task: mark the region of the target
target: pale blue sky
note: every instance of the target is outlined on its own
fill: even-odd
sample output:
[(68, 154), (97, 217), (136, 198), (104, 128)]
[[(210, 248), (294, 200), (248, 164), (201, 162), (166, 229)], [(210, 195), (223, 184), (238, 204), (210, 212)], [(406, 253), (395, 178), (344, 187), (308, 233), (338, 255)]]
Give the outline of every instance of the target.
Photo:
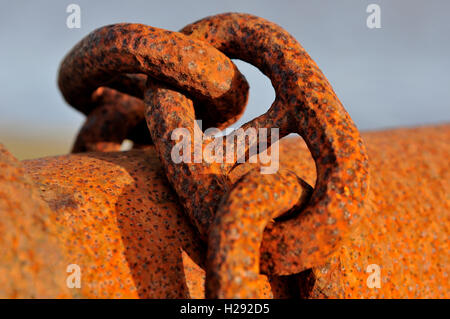
[[(0, 141), (13, 148), (11, 138), (30, 137), (62, 142), (68, 150), (77, 131), (83, 121), (83, 116), (65, 104), (57, 88), (56, 81), (58, 66), (66, 52), (84, 36), (97, 27), (118, 22), (137, 22), (177, 31), (185, 25), (208, 15), (231, 11), (253, 13), (277, 23), (293, 34), (314, 59), (330, 81), (339, 97), (357, 125), (361, 130), (446, 122), (450, 121), (450, 1), (386, 0), (382, 1), (348, 0), (246, 1), (240, 0), (216, 1), (140, 1), (136, 0), (120, 1), (61, 1), (0, 1)], [(269, 107), (274, 96), (269, 81), (254, 68), (243, 63), (237, 63), (251, 85), (250, 101), (241, 123), (265, 112)], [(371, 2), (381, 5), (382, 29), (368, 29), (366, 25), (366, 8)], [(66, 24), (66, 8), (71, 2), (81, 6), (81, 29), (67, 29)]]

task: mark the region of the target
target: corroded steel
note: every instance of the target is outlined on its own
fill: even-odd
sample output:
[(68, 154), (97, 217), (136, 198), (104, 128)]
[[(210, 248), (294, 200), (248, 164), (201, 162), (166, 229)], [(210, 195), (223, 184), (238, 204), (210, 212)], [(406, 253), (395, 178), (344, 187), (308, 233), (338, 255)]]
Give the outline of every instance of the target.
[(146, 93), (145, 101), (148, 106), (146, 116), (150, 134), (155, 145), (169, 181), (174, 188), (185, 210), (191, 221), (197, 228), (201, 237), (206, 240), (208, 229), (214, 217), (217, 204), (229, 188), (229, 184), (221, 166), (213, 163), (196, 162), (194, 161), (196, 147), (202, 151), (203, 145), (200, 143), (191, 148), (191, 162), (174, 163), (171, 154), (176, 141), (171, 139), (173, 130), (177, 128), (183, 128), (189, 131), (191, 135), (202, 135), (200, 128), (195, 124), (195, 115), (193, 101), (183, 94), (160, 84), (156, 85), (149, 81), (149, 89)]
[[(375, 146), (369, 154), (377, 159), (371, 169), (376, 182), (369, 195), (369, 202), (363, 205), (368, 190), (369, 168), (364, 146), (358, 131), (320, 70), (296, 40), (279, 26), (256, 16), (232, 13), (209, 17), (189, 25), (177, 33), (137, 24), (117, 24), (98, 29), (81, 41), (64, 59), (59, 73), (59, 86), (67, 102), (88, 115), (74, 147), (74, 152), (118, 150), (125, 137), (134, 140), (136, 148), (146, 148), (122, 153), (87, 153), (26, 162), (27, 174), (20, 170), (20, 164), (7, 154), (1, 158), (10, 177), (0, 183), (0, 198), (7, 224), (17, 222), (23, 234), (36, 232), (41, 241), (29, 245), (44, 253), (50, 244), (59, 247), (49, 261), (59, 270), (65, 263), (75, 263), (83, 267), (86, 286), (70, 295), (60, 281), (49, 283), (48, 293), (42, 290), (48, 280), (47, 273), (38, 281), (39, 289), (23, 286), (18, 294), (8, 278), (8, 267), (18, 267), (18, 280), (25, 280), (22, 252), (27, 246), (17, 248), (14, 229), (2, 228), (5, 238), (13, 238), (10, 245), (6, 244), (7, 259), (0, 271), (0, 279), (6, 283), (2, 295), (19, 296), (35, 293), (60, 296), (113, 297), (204, 297), (203, 280), (206, 267), (206, 297), (375, 297), (448, 296), (448, 288), (439, 279), (448, 277), (448, 195), (440, 205), (430, 193), (428, 205), (418, 206), (410, 186), (421, 185), (412, 176), (410, 161), (404, 170), (409, 173), (406, 185), (399, 185), (400, 178), (394, 178), (395, 185), (387, 182), (392, 172), (384, 169), (396, 163), (400, 172), (411, 159), (420, 163), (419, 153), (409, 138), (391, 131), (396, 140), (384, 150), (376, 143), (384, 138), (383, 134), (368, 134)], [(205, 159), (192, 163), (174, 163), (171, 154), (176, 141), (172, 140), (173, 131), (180, 127), (201, 138), (203, 134), (195, 119), (203, 119), (205, 127), (227, 127), (242, 114), (247, 98), (248, 84), (228, 57), (242, 59), (256, 66), (272, 80), (277, 96), (268, 112), (245, 124), (244, 128), (280, 128), (280, 138), (294, 132), (302, 136), (307, 146), (300, 146), (297, 139), (283, 139), (280, 160), (283, 168), (276, 174), (265, 176), (251, 169), (254, 165), (232, 163), (216, 164)], [(383, 266), (385, 291), (375, 295), (361, 275), (368, 263)], [(430, 173), (423, 173), (431, 184), (446, 173), (436, 159), (448, 156), (448, 145), (428, 157)], [(5, 193), (26, 190), (24, 198), (32, 207), (27, 216), (21, 204), (12, 204)], [(448, 137), (449, 125), (434, 129), (421, 129), (420, 134), (435, 138), (434, 143)], [(45, 222), (40, 228), (29, 222), (37, 213)], [(407, 291), (390, 284), (389, 280), (408, 282)], [(191, 149), (192, 155), (210, 145), (201, 141)], [(420, 233), (406, 222), (406, 218), (421, 222)], [(393, 271), (398, 265), (409, 271), (409, 278)], [(40, 254), (37, 259), (31, 258), (31, 268), (39, 270)], [(420, 287), (419, 279), (434, 287), (433, 291)], [(401, 150), (389, 164), (381, 162)], [(259, 141), (250, 139), (247, 150)], [(228, 143), (235, 143), (232, 135), (225, 137)], [(144, 112), (150, 135), (145, 129)], [(408, 210), (415, 206), (420, 214)], [(175, 198), (165, 178), (175, 191)], [(442, 278), (433, 276), (441, 270)], [(206, 247), (199, 236), (208, 241)], [(419, 130), (407, 132), (414, 136)], [(36, 197), (38, 187), (41, 199)]]
[[(262, 271), (276, 274), (291, 274), (319, 264), (336, 249), (342, 239), (350, 233), (352, 226), (356, 225), (368, 186), (367, 160), (359, 133), (322, 73), (298, 42), (282, 28), (266, 20), (246, 14), (223, 14), (204, 19), (184, 28), (182, 32), (198, 40), (205, 41), (231, 57), (239, 58), (255, 65), (272, 80), (277, 96), (275, 101), (267, 113), (246, 124), (244, 128), (279, 127), (281, 137), (293, 132), (303, 136), (313, 155), (319, 175), (310, 203), (301, 214), (267, 228), (262, 247)], [(175, 128), (188, 128), (193, 132), (200, 129), (194, 125), (195, 113), (190, 99), (171, 88), (150, 80), (146, 96), (148, 126), (170, 181), (180, 198), (187, 213), (204, 238), (207, 234), (219, 201), (228, 191), (227, 173), (235, 164), (221, 165), (190, 163), (173, 163), (170, 152), (176, 142), (171, 140), (171, 134)], [(87, 78), (98, 87), (102, 76), (92, 73), (80, 76), (67, 66), (78, 65), (86, 58), (77, 54), (97, 41), (101, 34), (111, 32), (99, 30), (91, 34), (76, 47), (62, 65), (60, 85), (63, 90), (77, 85), (72, 83), (66, 84), (66, 79)], [(108, 50), (131, 54), (120, 46), (124, 40), (129, 38), (129, 29), (137, 28), (127, 24), (125, 29), (121, 24), (121, 38), (112, 45), (107, 41)], [(149, 66), (145, 68), (121, 70), (125, 72), (154, 72)], [(179, 87), (185, 83), (175, 77), (168, 82)], [(166, 61), (155, 68), (156, 72), (165, 67)], [(152, 45), (157, 37), (147, 36)], [(95, 57), (89, 56), (89, 61), (97, 61)], [(112, 39), (118, 35), (113, 32)], [(102, 66), (109, 64), (102, 61)]]
[[(205, 259), (206, 248), (198, 239), (198, 235), (183, 212), (176, 195), (169, 185), (153, 145), (147, 150), (136, 150), (125, 152), (78, 154), (24, 161), (22, 165), (50, 207), (49, 224), (56, 229), (59, 246), (67, 263), (77, 263), (82, 269), (82, 289), (72, 289), (78, 296), (112, 298), (204, 297)], [(372, 177), (367, 206), (359, 212), (363, 217), (359, 226), (335, 253), (324, 264), (293, 276), (268, 278), (260, 274), (260, 294), (267, 297), (301, 296), (311, 298), (412, 298), (450, 298), (448, 275), (450, 271), (448, 238), (450, 221), (450, 202), (448, 196), (450, 173), (446, 159), (450, 157), (450, 124), (440, 126), (362, 133), (369, 157)], [(313, 186), (316, 176), (313, 160), (307, 148), (299, 138), (288, 138), (280, 141), (280, 169), (289, 169)], [(8, 290), (23, 284), (19, 276), (12, 279), (11, 269), (24, 266), (9, 259), (2, 259), (0, 271), (4, 296), (14, 296)], [(381, 268), (381, 288), (368, 289), (366, 267), (370, 264), (378, 264)], [(229, 178), (234, 183), (255, 165), (245, 164), (232, 171)], [(11, 213), (13, 224), (25, 223), (20, 232), (32, 228), (33, 224), (20, 219), (29, 217)], [(34, 268), (36, 260), (28, 258), (25, 245), (16, 250)], [(31, 240), (33, 250), (46, 246), (47, 240)], [(2, 237), (19, 234), (15, 228), (4, 227)], [(46, 296), (45, 292), (34, 294), (27, 289), (19, 296)], [(47, 288), (55, 278), (38, 276)], [(14, 241), (6, 240), (3, 249), (12, 248)], [(290, 289), (299, 280), (298, 291)], [(18, 195), (23, 205), (29, 200)], [(3, 220), (8, 209), (1, 211)], [(54, 274), (62, 269), (55, 266)], [(64, 272), (67, 265), (61, 265)]]
[[(229, 13), (205, 18), (186, 27), (181, 31), (192, 37), (207, 42), (229, 56), (241, 59), (254, 65), (270, 78), (277, 97), (268, 112), (245, 124), (242, 128), (280, 128), (280, 137), (295, 132), (302, 136), (306, 142), (315, 161), (318, 176), (311, 199), (304, 211), (292, 218), (274, 224), (266, 229), (261, 249), (261, 266), (263, 272), (285, 275), (295, 273), (323, 262), (336, 248), (341, 240), (350, 233), (351, 227), (356, 224), (359, 218), (358, 210), (362, 209), (364, 200), (368, 187), (368, 164), (363, 145), (357, 129), (335, 94), (330, 85), (315, 63), (297, 41), (281, 27), (264, 19), (247, 14)], [(198, 195), (193, 195), (204, 206), (207, 199), (212, 199), (210, 205), (215, 208), (217, 204), (213, 197), (205, 198)], [(235, 165), (231, 164), (229, 170)], [(195, 189), (195, 183), (191, 189)]]
[(145, 106), (142, 100), (106, 87), (99, 87), (92, 95), (92, 100), (94, 108), (89, 114), (85, 122), (79, 132), (72, 150), (73, 153), (92, 151), (119, 151), (124, 140), (128, 138), (134, 142), (133, 145), (136, 149), (140, 145), (147, 145), (152, 143), (143, 116), (145, 110)]
[[(437, 126), (409, 129), (401, 129), (363, 134), (369, 154), (371, 179), (371, 185), (366, 204), (361, 213), (364, 216), (356, 229), (335, 254), (322, 266), (314, 268), (302, 278), (300, 289), (306, 297), (315, 298), (450, 298), (450, 282), (448, 278), (450, 271), (450, 244), (449, 240), (450, 226), (450, 171), (447, 166), (450, 153), (450, 124)], [(311, 183), (313, 178), (311, 162), (302, 161), (306, 164), (300, 171), (298, 165), (293, 163), (299, 159), (292, 150), (283, 161), (302, 178)], [(381, 289), (372, 288), (367, 285), (369, 274), (366, 269), (371, 263), (380, 266)], [(283, 146), (286, 151), (293, 148), (293, 144), (287, 143)]]
[[(87, 298), (204, 298), (204, 264), (206, 247), (198, 238), (198, 234), (185, 215), (168, 183), (154, 147), (147, 150), (135, 150), (127, 152), (93, 153), (85, 153), (27, 161), (23, 163), (28, 174), (34, 181), (51, 210), (50, 216), (57, 233), (59, 244), (68, 263), (79, 265), (82, 271), (82, 289), (74, 289), (81, 296)], [(261, 274), (260, 279), (261, 295), (268, 297), (286, 297), (290, 295), (287, 278), (270, 278)], [(8, 270), (0, 275), (7, 278)]]
[(305, 182), (297, 177), (291, 170), (281, 170), (273, 174), (262, 175), (256, 168), (243, 176), (233, 185), (233, 189), (227, 194), (219, 206), (209, 234), (206, 274), (206, 297), (211, 298), (261, 298), (260, 292), (259, 265), (259, 252), (264, 230), (269, 222), (291, 210), (302, 210), (309, 200), (313, 189)]
[(66, 263), (58, 243), (57, 233), (52, 230), (56, 220), (51, 218), (51, 213), (49, 207), (40, 197), (39, 192), (25, 171), (22, 165), (0, 143), (0, 276), (0, 298), (59, 298), (70, 297), (71, 295), (65, 284), (65, 270), (68, 264)]
[(92, 93), (101, 86), (108, 86), (108, 82), (115, 82), (111, 87), (124, 89), (124, 93), (139, 94), (139, 90), (133, 89), (115, 78), (122, 78), (128, 74), (145, 74), (176, 87), (188, 93), (199, 101), (199, 112), (210, 115), (206, 118), (219, 127), (225, 127), (228, 123), (233, 122), (241, 115), (247, 100), (248, 84), (233, 63), (224, 54), (203, 42), (193, 39), (182, 34), (139, 24), (131, 24), (124, 23), (102, 27), (92, 32), (77, 44), (68, 54), (61, 63), (58, 80), (59, 87), (66, 101), (75, 108), (87, 114), (93, 109)]
[[(234, 122), (242, 113), (248, 97), (248, 84), (232, 62), (226, 56), (207, 44), (187, 37), (182, 34), (136, 24), (119, 24), (98, 29), (90, 34), (72, 49), (61, 65), (59, 77), (59, 86), (67, 101), (77, 109), (91, 111), (93, 107), (92, 94), (93, 89), (106, 85), (108, 80), (117, 76), (124, 77), (123, 73), (142, 73), (180, 88), (197, 98), (196, 116), (207, 115), (205, 125), (213, 125), (220, 128)], [(206, 225), (211, 221), (215, 207), (205, 204), (206, 209), (198, 209), (198, 199), (196, 205), (190, 205), (193, 191), (189, 189), (180, 194), (188, 214), (201, 231), (202, 236), (206, 233)], [(213, 197), (217, 200), (223, 195), (219, 190), (225, 188), (219, 185), (216, 190), (210, 188), (215, 184), (223, 184), (223, 177), (216, 178), (214, 174), (203, 171), (202, 183), (198, 183), (197, 194), (204, 194), (203, 190), (211, 189), (204, 198)], [(90, 138), (94, 139), (97, 149), (111, 147), (111, 142), (105, 144), (103, 139), (98, 139), (99, 134), (88, 127), (87, 133), (82, 132), (74, 151), (89, 149), (85, 144)], [(93, 115), (95, 127), (102, 127)], [(174, 183), (179, 191), (180, 179)], [(118, 113), (114, 108), (109, 107), (114, 115)], [(118, 88), (119, 82), (116, 78), (114, 88)], [(117, 147), (117, 141), (112, 141), (112, 147)], [(152, 137), (166, 133), (162, 130)], [(130, 115), (127, 119), (129, 123), (134, 116)], [(211, 175), (211, 182), (204, 178)], [(114, 126), (112, 131), (118, 131), (118, 127)], [(173, 115), (184, 117), (183, 113)], [(119, 128), (127, 133), (129, 129)], [(192, 182), (183, 184), (193, 186)], [(121, 100), (116, 104), (124, 104)], [(102, 111), (93, 110), (97, 113)], [(104, 104), (101, 109), (105, 109)]]

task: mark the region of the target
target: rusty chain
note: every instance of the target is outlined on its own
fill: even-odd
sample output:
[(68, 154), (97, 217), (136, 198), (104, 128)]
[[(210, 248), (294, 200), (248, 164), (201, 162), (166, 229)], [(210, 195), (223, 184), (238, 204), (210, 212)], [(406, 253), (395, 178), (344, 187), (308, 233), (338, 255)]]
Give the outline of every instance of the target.
[[(68, 103), (88, 116), (74, 146), (73, 152), (118, 150), (124, 138), (131, 138), (138, 147), (154, 143), (167, 176), (187, 214), (208, 246), (206, 292), (208, 297), (256, 297), (255, 280), (259, 272), (276, 275), (290, 275), (321, 264), (332, 254), (358, 221), (368, 187), (368, 166), (364, 148), (358, 131), (323, 74), (298, 42), (279, 26), (261, 18), (246, 14), (230, 13), (208, 17), (185, 27), (178, 33), (138, 24), (119, 24), (103, 27), (91, 33), (75, 46), (62, 62), (59, 77), (59, 87)], [(170, 154), (176, 142), (171, 139), (171, 133), (178, 128), (187, 128), (192, 135), (202, 133), (194, 119), (201, 118), (206, 127), (224, 128), (235, 122), (243, 113), (248, 98), (248, 84), (229, 58), (238, 58), (254, 65), (270, 78), (277, 97), (268, 112), (245, 124), (243, 128), (280, 128), (280, 138), (295, 132), (303, 137), (316, 163), (317, 177), (314, 189), (290, 172), (282, 170), (270, 176), (251, 171), (232, 186), (228, 175), (237, 166), (236, 157), (233, 163), (173, 163)], [(273, 224), (269, 221), (288, 211), (295, 212)], [(246, 151), (259, 141), (250, 139)], [(234, 144), (231, 133), (225, 140)], [(145, 120), (150, 133), (145, 132)]]

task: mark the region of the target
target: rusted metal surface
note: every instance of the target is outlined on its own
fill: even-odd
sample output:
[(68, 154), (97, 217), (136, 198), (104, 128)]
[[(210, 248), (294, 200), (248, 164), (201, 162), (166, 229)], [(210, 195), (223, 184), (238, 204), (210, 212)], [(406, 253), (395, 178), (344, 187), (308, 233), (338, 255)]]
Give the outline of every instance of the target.
[[(70, 263), (79, 265), (82, 270), (82, 285), (78, 292), (85, 298), (204, 298), (204, 269), (206, 247), (199, 239), (195, 229), (188, 220), (167, 181), (154, 147), (147, 150), (135, 150), (128, 152), (98, 153), (89, 153), (47, 158), (23, 162), (27, 171), (41, 191), (43, 199), (49, 204), (56, 224), (61, 248)], [(286, 279), (276, 278), (270, 280), (261, 274), (260, 286), (263, 294), (268, 297), (289, 295), (288, 284), (279, 284)], [(277, 287), (273, 293), (271, 286)]]
[[(107, 80), (122, 73), (142, 73), (171, 84), (197, 98), (197, 116), (203, 116), (212, 125), (220, 128), (236, 121), (242, 113), (248, 97), (248, 84), (228, 57), (212, 47), (200, 41), (188, 38), (182, 34), (136, 24), (120, 24), (101, 28), (93, 32), (80, 42), (68, 55), (61, 64), (59, 79), (59, 85), (64, 96), (70, 104), (80, 110), (85, 110), (91, 101), (90, 95), (93, 90), (107, 84)], [(219, 185), (216, 190), (208, 190), (216, 184), (223, 184), (223, 177), (216, 178), (214, 173), (210, 173), (202, 169), (203, 176), (200, 182), (195, 181), (191, 176), (192, 182), (181, 184), (181, 178), (173, 183), (181, 197), (188, 214), (200, 230), (202, 235), (206, 234), (208, 224), (212, 218), (215, 207), (205, 205), (206, 209), (199, 209), (199, 200), (194, 205), (190, 199), (195, 194), (203, 194), (204, 189), (208, 195), (203, 198), (213, 197), (219, 200), (222, 194), (219, 190), (225, 188)], [(183, 194), (179, 189), (179, 185), (191, 185)], [(97, 134), (88, 132), (84, 135), (96, 138)], [(159, 130), (153, 137), (164, 134), (166, 131)], [(195, 182), (198, 188), (193, 193), (192, 184)], [(182, 113), (173, 116), (190, 118)], [(211, 176), (211, 181), (206, 180), (204, 176)], [(75, 151), (84, 149), (76, 146)], [(159, 122), (163, 120), (155, 115)], [(132, 122), (128, 119), (134, 116), (128, 116), (127, 121)], [(158, 150), (161, 143), (157, 143)]]
[(187, 278), (198, 277), (199, 267), (195, 263), (202, 263), (204, 248), (184, 215), (173, 193), (169, 188), (154, 150), (140, 151), (109, 153), (90, 153), (57, 157), (25, 162), (28, 172), (39, 186), (43, 197), (48, 203), (60, 226), (58, 237), (65, 254), (72, 263), (79, 265), (82, 270), (82, 282), (81, 293), (84, 297), (123, 298), (180, 298), (199, 297), (198, 292), (189, 290), (189, 280), (183, 280), (185, 273)]
[(93, 108), (92, 93), (101, 86), (107, 86), (108, 82), (114, 82), (113, 87), (123, 89), (124, 93), (139, 94), (138, 90), (129, 87), (134, 81), (123, 82), (116, 78), (122, 78), (128, 74), (145, 74), (186, 92), (201, 102), (198, 111), (218, 127), (223, 127), (239, 118), (247, 101), (248, 84), (233, 63), (221, 52), (203, 42), (191, 38), (179, 33), (156, 28), (140, 24), (133, 24), (123, 23), (102, 27), (92, 32), (75, 46), (68, 54), (61, 63), (58, 80), (59, 87), (64, 97), (69, 104), (88, 115)]
[(293, 218), (274, 224), (266, 229), (261, 249), (261, 266), (263, 272), (285, 275), (292, 274), (321, 263), (331, 254), (342, 239), (349, 234), (352, 224), (356, 224), (368, 186), (368, 163), (358, 131), (324, 76), (315, 63), (297, 41), (281, 27), (264, 19), (246, 14), (231, 13), (209, 17), (185, 27), (182, 31), (192, 37), (204, 40), (230, 56), (244, 60), (254, 65), (270, 78), (276, 93), (276, 98), (269, 111), (243, 126), (245, 128), (280, 128), (280, 138), (290, 133), (297, 133), (304, 138), (315, 161), (319, 177), (316, 182), (310, 202), (302, 212)]
[[(401, 129), (362, 134), (368, 150), (370, 163), (371, 185), (366, 205), (361, 213), (364, 217), (349, 239), (345, 241), (341, 248), (320, 267), (313, 268), (310, 273), (301, 279), (300, 289), (307, 298), (450, 298), (449, 267), (450, 201), (449, 193), (450, 185), (450, 175), (448, 160), (450, 153), (450, 125), (409, 129)], [(299, 159), (306, 149), (295, 154), (291, 140), (281, 147), (286, 151), (283, 161), (288, 169), (292, 169), (307, 182), (313, 183), (314, 178), (312, 162)], [(370, 273), (365, 272), (370, 264), (377, 264), (380, 268), (381, 289), (371, 288), (366, 284)], [(304, 166), (297, 164), (296, 160), (302, 162)]]
[[(35, 198), (38, 191), (42, 199), (23, 198), (34, 206), (31, 214), (41, 214), (46, 221), (41, 241), (30, 245), (44, 251), (49, 243), (57, 247), (54, 268), (66, 263), (75, 263), (83, 269), (83, 287), (72, 296), (94, 297), (197, 298), (206, 297), (219, 298), (242, 297), (410, 297), (449, 296), (449, 284), (442, 284), (442, 278), (448, 278), (448, 181), (440, 193), (434, 183), (448, 173), (440, 160), (449, 155), (449, 145), (434, 146), (449, 138), (449, 126), (366, 134), (374, 183), (364, 206), (369, 187), (369, 169), (366, 151), (358, 131), (321, 71), (295, 39), (279, 26), (253, 15), (232, 13), (208, 17), (185, 27), (178, 33), (138, 24), (116, 24), (95, 30), (73, 48), (60, 66), (59, 86), (67, 102), (88, 116), (74, 146), (73, 152), (100, 151), (24, 162), (27, 173), (21, 183), (6, 179), (0, 186), (4, 191), (26, 188)], [(268, 112), (244, 125), (244, 129), (279, 128), (281, 138), (293, 132), (303, 137), (304, 145), (296, 138), (281, 140), (281, 171), (272, 175), (262, 175), (249, 164), (238, 165), (236, 156), (230, 163), (213, 163), (207, 157), (193, 162), (174, 163), (172, 156), (174, 130), (181, 127), (202, 140), (203, 132), (194, 119), (202, 118), (204, 126), (222, 128), (236, 121), (244, 110), (248, 94), (248, 84), (229, 58), (239, 58), (254, 65), (270, 78), (277, 96)], [(24, 234), (35, 231), (21, 207), (12, 205), (6, 195), (2, 195), (6, 220), (21, 226)], [(7, 279), (8, 268), (16, 264), (24, 248), (13, 250), (0, 272), (0, 278), (6, 281), (3, 295), (14, 296), (14, 286)], [(383, 289), (372, 290), (365, 282), (367, 264), (376, 264), (383, 268)], [(5, 171), (20, 175), (20, 164), (4, 155)], [(51, 294), (63, 297), (70, 296), (58, 280), (49, 284)], [(116, 152), (125, 138), (131, 139), (140, 150)], [(195, 159), (196, 153), (210, 146), (207, 141), (192, 146), (190, 155)], [(433, 145), (417, 149), (424, 137), (433, 139)], [(415, 165), (424, 165), (427, 171), (414, 172)], [(4, 227), (5, 239), (15, 235)], [(424, 194), (424, 179), (432, 191)], [(256, 139), (245, 146), (247, 150), (257, 143)], [(231, 133), (225, 140), (235, 144)], [(25, 287), (18, 297), (33, 289)], [(409, 284), (399, 289), (398, 282)], [(22, 214), (14, 215), (15, 206)], [(48, 277), (42, 276), (43, 288)], [(31, 259), (32, 266), (40, 261)]]
[[(193, 102), (183, 94), (161, 85), (154, 85), (150, 81), (145, 100), (148, 106), (146, 116), (149, 130), (161, 161), (165, 169), (167, 178), (175, 190), (188, 216), (199, 232), (200, 240), (206, 239), (209, 227), (215, 215), (216, 205), (221, 198), (228, 190), (229, 185), (220, 165), (209, 164), (202, 161), (198, 164), (194, 161), (175, 164), (172, 159), (171, 152), (177, 141), (171, 139), (173, 130), (177, 128), (185, 128), (190, 132), (191, 136), (202, 135), (200, 128), (195, 124), (195, 115)], [(195, 158), (195, 148), (203, 148), (203, 144), (191, 147), (191, 159)]]
[(75, 153), (91, 151), (119, 151), (124, 140), (129, 139), (133, 141), (134, 147), (139, 147), (139, 145), (148, 145), (152, 143), (143, 116), (145, 110), (145, 106), (142, 100), (106, 87), (99, 87), (92, 95), (92, 99), (94, 104), (94, 108), (89, 114), (83, 126), (80, 130), (72, 150)]
[(59, 298), (70, 297), (71, 295), (65, 284), (65, 274), (66, 264), (62, 253), (58, 246), (58, 238), (54, 230), (55, 220), (51, 218), (51, 213), (46, 203), (41, 199), (38, 191), (20, 163), (0, 143), (0, 278), (0, 298), (28, 298), (32, 297), (47, 298)]
[[(22, 162), (25, 170), (39, 188), (43, 198), (50, 206), (52, 223), (57, 226), (59, 243), (68, 263), (78, 263), (82, 270), (82, 287), (79, 294), (85, 297), (103, 297), (107, 298), (128, 297), (154, 298), (159, 297), (204, 297), (205, 260), (206, 246), (202, 244), (178, 202), (176, 195), (169, 185), (154, 146), (146, 150), (112, 153), (89, 153), (46, 158)], [(450, 155), (450, 124), (441, 126), (363, 133), (371, 165), (372, 180), (366, 208), (360, 213), (365, 216), (358, 227), (336, 252), (322, 265), (303, 272), (298, 276), (276, 277), (268, 281), (266, 276), (260, 275), (261, 283), (260, 294), (269, 297), (303, 296), (313, 298), (369, 298), (450, 297), (448, 252), (449, 248), (450, 202), (448, 195), (450, 176), (446, 160)], [(280, 169), (289, 169), (313, 186), (316, 177), (313, 158), (299, 137), (280, 140)], [(381, 288), (369, 289), (366, 284), (368, 275), (365, 271), (368, 264), (378, 264), (381, 268)], [(254, 166), (246, 163), (235, 169), (230, 176), (232, 183), (236, 181)], [(10, 279), (11, 268), (18, 265), (2, 259), (1, 278)], [(294, 280), (300, 280), (297, 292), (291, 290)], [(14, 214), (13, 223), (19, 223), (22, 215)], [(36, 246), (45, 245), (45, 241), (32, 241)], [(9, 287), (21, 284), (15, 280)], [(34, 225), (28, 223), (21, 231)], [(17, 231), (11, 228), (4, 228), (12, 233)], [(5, 249), (12, 241), (6, 241)]]
[[(264, 19), (246, 14), (223, 14), (204, 19), (186, 27), (181, 31), (191, 37), (208, 43), (231, 57), (239, 58), (256, 66), (271, 79), (278, 97), (267, 113), (246, 124), (244, 128), (278, 127), (282, 137), (294, 131), (304, 137), (312, 152), (320, 177), (317, 181), (310, 203), (303, 212), (294, 218), (277, 223), (267, 229), (262, 248), (262, 271), (282, 275), (292, 274), (321, 263), (331, 254), (342, 239), (350, 233), (351, 228), (358, 220), (357, 210), (361, 208), (368, 187), (367, 160), (358, 131), (320, 70), (296, 40), (280, 27)], [(195, 114), (192, 101), (177, 91), (150, 80), (145, 100), (148, 107), (146, 116), (151, 135), (167, 173), (169, 180), (180, 198), (186, 211), (204, 239), (207, 235), (219, 201), (230, 188), (226, 174), (235, 164), (221, 165), (190, 163), (173, 163), (171, 152), (176, 142), (171, 140), (171, 134), (175, 128), (187, 128), (193, 133), (199, 130), (194, 121)], [(85, 80), (91, 81), (91, 86), (100, 86), (102, 77), (94, 72), (80, 75), (73, 71), (72, 65), (82, 64), (86, 60), (97, 62), (99, 55), (80, 56), (79, 52), (85, 51), (107, 34), (116, 41), (117, 34), (105, 28), (94, 32), (73, 49), (62, 65), (59, 82), (63, 92), (78, 86), (73, 80), (67, 84), (68, 79), (78, 79), (86, 87)], [(113, 45), (106, 41), (107, 50), (117, 51), (126, 57), (130, 50), (122, 42), (131, 43), (128, 29), (147, 29), (142, 26), (127, 25), (118, 25), (121, 35)], [(122, 71), (146, 73), (150, 75), (165, 67), (166, 61), (153, 70), (149, 67)], [(168, 83), (181, 88), (184, 83), (175, 76)], [(109, 68), (109, 74), (113, 69), (102, 59), (100, 68)], [(144, 36), (155, 46), (156, 36)], [(118, 62), (128, 66), (129, 62), (124, 58)], [(68, 102), (77, 107), (77, 103), (67, 98)], [(76, 92), (89, 91), (84, 87)], [(239, 101), (245, 101), (243, 94)], [(157, 73), (161, 80), (166, 80)]]
[(291, 209), (301, 210), (309, 202), (313, 189), (307, 183), (297, 177), (292, 171), (282, 170), (270, 175), (262, 175), (258, 169), (249, 172), (242, 177), (234, 184), (233, 188), (226, 196), (219, 206), (209, 236), (208, 247), (206, 283), (206, 297), (211, 298), (262, 298), (261, 293), (259, 258), (259, 253), (264, 229), (275, 218), (281, 216)]

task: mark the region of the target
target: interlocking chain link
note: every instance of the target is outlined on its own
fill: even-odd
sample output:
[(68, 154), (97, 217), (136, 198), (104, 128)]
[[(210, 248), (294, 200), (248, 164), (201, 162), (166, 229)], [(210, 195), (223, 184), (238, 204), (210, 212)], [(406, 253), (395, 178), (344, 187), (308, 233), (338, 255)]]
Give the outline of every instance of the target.
[[(300, 44), (288, 33), (276, 24), (249, 14), (229, 13), (206, 18), (185, 27), (178, 33), (137, 24), (120, 24), (104, 27), (94, 31), (73, 48), (61, 64), (59, 86), (68, 103), (89, 116), (79, 136), (73, 151), (101, 150), (116, 150), (124, 138), (133, 138), (138, 145), (154, 143), (169, 180), (186, 212), (202, 238), (208, 241), (207, 297), (256, 297), (252, 283), (259, 272), (276, 275), (290, 275), (323, 263), (336, 249), (357, 222), (368, 187), (368, 165), (366, 153), (358, 131), (325, 77)], [(224, 128), (236, 121), (244, 110), (248, 95), (248, 84), (229, 58), (238, 58), (254, 65), (270, 78), (277, 97), (268, 112), (245, 124), (243, 128), (279, 128), (281, 138), (293, 132), (302, 135), (316, 163), (317, 178), (314, 190), (292, 173), (281, 170), (269, 178), (252, 171), (232, 186), (228, 176), (237, 163), (198, 163), (173, 163), (170, 152), (176, 143), (170, 137), (176, 128), (185, 128), (193, 135), (202, 133), (194, 119), (201, 118), (206, 127)], [(293, 208), (296, 212), (285, 219), (267, 224), (271, 219)], [(140, 136), (144, 114), (151, 138)], [(259, 140), (251, 139), (245, 147), (247, 151)], [(226, 143), (235, 143), (230, 134)]]

